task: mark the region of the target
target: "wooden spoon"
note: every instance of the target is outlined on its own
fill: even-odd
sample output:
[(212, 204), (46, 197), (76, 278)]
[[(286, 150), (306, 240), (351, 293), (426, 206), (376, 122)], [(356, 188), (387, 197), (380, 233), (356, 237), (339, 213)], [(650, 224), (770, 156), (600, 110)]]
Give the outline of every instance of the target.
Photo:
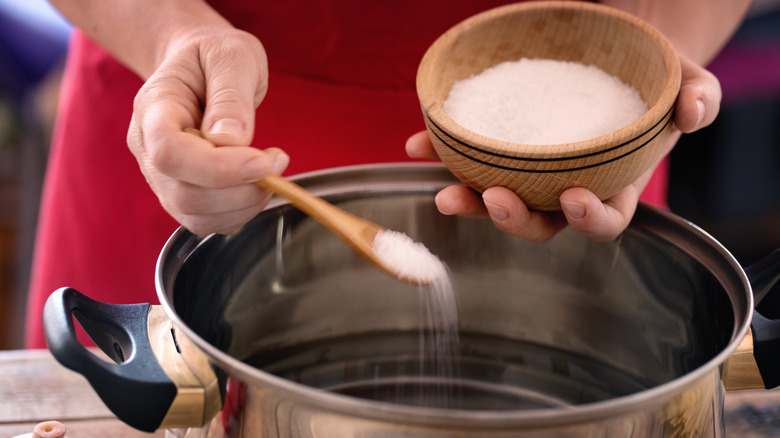
[[(286, 198), (297, 208), (320, 223), (350, 246), (353, 250), (380, 269), (399, 279), (410, 283), (424, 285), (429, 284), (434, 281), (443, 270), (443, 263), (441, 271), (418, 273), (417, 269), (406, 269), (397, 263), (389, 262), (388, 258), (374, 250), (374, 243), (378, 236), (387, 236), (394, 233), (377, 224), (352, 214), (314, 195), (295, 183), (275, 174), (271, 174), (255, 182), (255, 184), (279, 196)], [(410, 241), (392, 244), (399, 246), (398, 251), (409, 251), (411, 257), (440, 261), (421, 244)], [(200, 130), (185, 127), (185, 131), (201, 136)]]

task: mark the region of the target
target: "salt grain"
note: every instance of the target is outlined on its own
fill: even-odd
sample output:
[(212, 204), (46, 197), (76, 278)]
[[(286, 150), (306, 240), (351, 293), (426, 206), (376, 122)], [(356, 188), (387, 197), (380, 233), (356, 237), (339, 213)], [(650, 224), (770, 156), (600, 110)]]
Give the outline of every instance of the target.
[(579, 63), (544, 59), (523, 59), (516, 61), (504, 62), (487, 69), (476, 75), (454, 83), (443, 106), (445, 113), (457, 123), (470, 130), (485, 136), (515, 143), (538, 145), (567, 143), (585, 140), (603, 135), (624, 127), (643, 115), (647, 110), (647, 106), (636, 89), (596, 67)]

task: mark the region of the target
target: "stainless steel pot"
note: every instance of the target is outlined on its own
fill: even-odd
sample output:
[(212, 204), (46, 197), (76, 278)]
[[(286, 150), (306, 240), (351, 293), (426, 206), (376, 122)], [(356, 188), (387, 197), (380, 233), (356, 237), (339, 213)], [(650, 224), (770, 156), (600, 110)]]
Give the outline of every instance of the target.
[[(554, 437), (600, 437), (723, 436), (723, 386), (775, 385), (778, 348), (771, 345), (771, 320), (761, 318), (755, 333), (748, 334), (753, 315), (753, 288), (763, 298), (780, 277), (780, 252), (773, 253), (755, 268), (753, 283), (728, 251), (699, 228), (667, 212), (641, 204), (631, 225), (616, 242), (594, 243), (567, 229), (548, 243), (533, 243), (508, 237), (486, 220), (439, 215), (433, 203), (434, 193), (456, 181), (442, 166), (423, 164), (351, 166), (296, 177), (297, 183), (350, 211), (421, 241), (451, 267), (458, 310), (460, 344), (452, 379), (444, 382), (431, 368), (420, 344), (432, 330), (421, 313), (423, 290), (398, 281), (374, 269), (324, 229), (279, 198), (235, 235), (196, 236), (183, 229), (176, 231), (160, 254), (156, 275), (160, 306), (97, 304), (71, 288), (53, 292), (43, 312), (48, 348), (62, 364), (83, 374), (119, 418), (141, 430), (168, 428), (168, 436), (207, 437)], [(74, 317), (115, 364), (97, 358), (76, 340)], [(752, 354), (750, 340), (769, 343)], [(444, 384), (447, 397), (430, 397)]]

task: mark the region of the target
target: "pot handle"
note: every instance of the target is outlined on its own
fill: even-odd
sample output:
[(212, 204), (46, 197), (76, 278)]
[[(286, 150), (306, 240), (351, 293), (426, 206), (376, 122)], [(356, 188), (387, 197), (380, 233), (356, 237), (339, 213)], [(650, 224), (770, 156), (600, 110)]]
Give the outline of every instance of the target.
[[(62, 288), (51, 294), (44, 306), (43, 319), (46, 342), (54, 358), (64, 366), (84, 376), (109, 409), (124, 422), (142, 431), (151, 432), (158, 428), (176, 395), (176, 387), (157, 362), (151, 348), (147, 331), (147, 318), (151, 304), (118, 305), (102, 303), (91, 299), (72, 288)], [(116, 363), (110, 363), (99, 358), (84, 347), (77, 339), (73, 318), (74, 316), (97, 346)]]
[(770, 389), (780, 386), (780, 281), (780, 249), (779, 248), (745, 269), (753, 291), (755, 306), (748, 333), (742, 340), (735, 351), (724, 364), (722, 375), (724, 384), (727, 390), (766, 388)]
[[(84, 376), (109, 409), (122, 421), (139, 430), (149, 432), (168, 427), (200, 427), (212, 418), (221, 407), (221, 396), (216, 376), (205, 355), (181, 333), (175, 329), (160, 307), (147, 304), (107, 304), (93, 300), (71, 288), (62, 288), (51, 294), (44, 306), (43, 316), (44, 332), (49, 349), (56, 360), (64, 366)], [(111, 363), (98, 357), (82, 345), (77, 339), (73, 318), (77, 320), (97, 346), (116, 363)]]
[(751, 329), (753, 340), (753, 355), (761, 375), (765, 388), (770, 389), (780, 386), (780, 281), (780, 249), (777, 249), (752, 265), (745, 269), (753, 289), (756, 305), (751, 322)]
[(750, 280), (754, 295), (756, 306), (756, 310), (764, 316), (773, 319), (780, 319), (780, 286), (776, 290), (772, 289), (777, 285), (780, 280), (780, 247), (745, 269), (746, 274)]

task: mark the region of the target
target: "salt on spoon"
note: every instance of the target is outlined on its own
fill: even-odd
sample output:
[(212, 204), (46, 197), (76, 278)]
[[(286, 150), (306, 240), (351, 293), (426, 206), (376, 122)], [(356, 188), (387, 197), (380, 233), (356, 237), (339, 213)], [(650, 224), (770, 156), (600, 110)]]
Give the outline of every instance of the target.
[(411, 237), (402, 232), (390, 230), (381, 230), (375, 235), (372, 246), (375, 256), (383, 265), (391, 267), (397, 274), (400, 279), (416, 283), (429, 284), (447, 275), (446, 268), (443, 262), (436, 256), (430, 252), (426, 246), (419, 242), (414, 241)]
[[(389, 230), (337, 207), (321, 198), (314, 195), (295, 183), (275, 174), (270, 174), (254, 183), (259, 186), (289, 200), (297, 208), (319, 222), (344, 241), (354, 250), (376, 266), (400, 280), (415, 284), (428, 285), (446, 273), (445, 265), (422, 244), (414, 241), (403, 233)], [(192, 128), (185, 128), (185, 132), (202, 137), (199, 130)]]

